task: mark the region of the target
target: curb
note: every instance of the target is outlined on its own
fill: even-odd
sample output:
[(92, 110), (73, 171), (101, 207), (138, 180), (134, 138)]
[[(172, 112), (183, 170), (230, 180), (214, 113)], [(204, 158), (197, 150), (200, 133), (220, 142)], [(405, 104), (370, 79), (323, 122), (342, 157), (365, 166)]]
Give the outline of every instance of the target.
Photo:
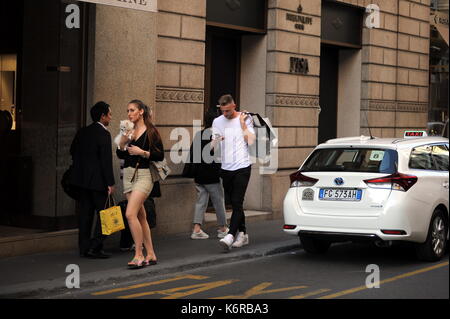
[[(149, 268), (148, 267), (138, 270), (128, 270), (124, 267), (116, 268), (105, 271), (94, 272), (83, 276), (81, 283), (82, 289), (87, 289), (101, 285), (120, 284), (128, 281), (141, 280), (146, 277), (151, 276), (158, 276), (187, 271), (204, 267), (229, 264), (234, 262), (281, 254), (302, 248), (298, 240), (289, 240), (281, 243), (268, 245), (248, 251), (224, 253), (219, 258), (217, 255), (198, 258), (191, 261), (182, 260), (171, 262), (169, 266), (166, 264), (158, 264)], [(51, 298), (52, 296), (61, 295), (68, 292), (68, 288), (65, 287), (66, 276), (57, 279), (42, 281), (38, 281), (3, 287), (1, 287), (0, 295), (0, 299), (38, 299)]]

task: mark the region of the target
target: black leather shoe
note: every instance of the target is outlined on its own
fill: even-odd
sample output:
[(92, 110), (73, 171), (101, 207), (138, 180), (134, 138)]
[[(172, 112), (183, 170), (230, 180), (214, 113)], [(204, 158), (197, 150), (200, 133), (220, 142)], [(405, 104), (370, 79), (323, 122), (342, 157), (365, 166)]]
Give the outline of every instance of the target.
[(97, 252), (90, 250), (84, 256), (88, 258), (97, 259), (107, 259), (111, 257), (112, 255), (103, 251), (103, 250)]

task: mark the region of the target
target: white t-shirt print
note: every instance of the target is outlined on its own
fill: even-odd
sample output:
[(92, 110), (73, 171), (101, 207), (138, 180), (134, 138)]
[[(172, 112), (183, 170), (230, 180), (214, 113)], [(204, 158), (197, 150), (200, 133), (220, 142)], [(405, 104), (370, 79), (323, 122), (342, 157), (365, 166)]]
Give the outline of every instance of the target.
[[(224, 137), (224, 140), (220, 142), (221, 154), (221, 167), (223, 170), (234, 171), (250, 166), (252, 164), (250, 158), (248, 145), (244, 138), (244, 133), (240, 124), (240, 116), (230, 120), (222, 115), (214, 120), (212, 127), (214, 140), (216, 134)], [(254, 134), (255, 134), (252, 118), (248, 116), (245, 121), (249, 131)]]

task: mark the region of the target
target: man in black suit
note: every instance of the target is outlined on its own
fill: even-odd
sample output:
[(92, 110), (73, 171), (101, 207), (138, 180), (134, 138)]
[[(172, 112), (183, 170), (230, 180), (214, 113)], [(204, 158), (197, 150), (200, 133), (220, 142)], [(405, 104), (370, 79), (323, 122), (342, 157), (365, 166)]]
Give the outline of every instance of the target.
[[(107, 129), (111, 119), (111, 111), (109, 105), (104, 102), (98, 102), (91, 109), (92, 124), (79, 130), (76, 135), (72, 143), (70, 151), (73, 161), (73, 173), (71, 176), (71, 184), (80, 189), (79, 208), (78, 220), (79, 226), (79, 242), (80, 256), (92, 258), (107, 258), (111, 256), (103, 251), (103, 241), (106, 236), (102, 235), (99, 215), (97, 212), (104, 209), (108, 196), (114, 192), (114, 177), (112, 161), (112, 147), (111, 136)], [(95, 215), (96, 227), (92, 230)]]

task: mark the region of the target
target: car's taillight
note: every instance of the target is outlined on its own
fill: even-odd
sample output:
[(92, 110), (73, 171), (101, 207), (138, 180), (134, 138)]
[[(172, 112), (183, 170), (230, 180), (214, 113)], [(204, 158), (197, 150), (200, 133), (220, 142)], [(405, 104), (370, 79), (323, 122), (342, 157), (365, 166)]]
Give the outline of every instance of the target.
[(381, 230), (383, 234), (390, 235), (406, 235), (407, 233), (403, 230)]
[(418, 179), (416, 176), (399, 173), (396, 173), (391, 175), (379, 178), (364, 180), (364, 181), (369, 187), (378, 188), (389, 188), (393, 190), (407, 191), (416, 183)]
[(315, 185), (317, 183), (318, 179), (312, 178), (304, 175), (299, 172), (301, 171), (298, 171), (290, 175), (291, 186), (289, 187), (306, 187)]

